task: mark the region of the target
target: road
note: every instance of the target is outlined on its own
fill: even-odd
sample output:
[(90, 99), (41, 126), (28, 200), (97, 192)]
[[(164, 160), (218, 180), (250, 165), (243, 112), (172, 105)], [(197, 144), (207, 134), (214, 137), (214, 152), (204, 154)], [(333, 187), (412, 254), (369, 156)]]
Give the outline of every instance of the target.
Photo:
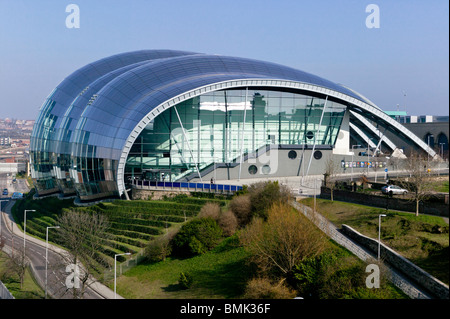
[[(17, 192), (24, 193), (29, 191), (27, 184), (25, 179), (16, 179), (15, 183), (13, 180), (12, 174), (2, 173), (0, 175), (0, 189), (1, 193), (0, 199), (5, 198), (10, 198), (13, 192)], [(8, 189), (8, 195), (3, 195), (3, 191), (5, 188)]]
[[(46, 243), (33, 237), (27, 235), (25, 239), (25, 247), (26, 255), (31, 264), (36, 281), (44, 288), (47, 274), (47, 291), (49, 297), (57, 299), (73, 299), (71, 291), (67, 289), (66, 281), (69, 275), (74, 274), (65, 271), (67, 266), (61, 257), (62, 249), (49, 244), (48, 255), (48, 263), (47, 272), (45, 267), (46, 253)], [(8, 200), (2, 194), (1, 199), (0, 226), (0, 237), (4, 240), (5, 246), (3, 250), (10, 254), (15, 254), (22, 253), (24, 248), (24, 236), (13, 220), (11, 213), (15, 200)], [(11, 177), (1, 173), (0, 178), (0, 185), (2, 191), (5, 187), (10, 191), (10, 195), (15, 191), (28, 191), (25, 181), (18, 179), (16, 183), (11, 183)], [(84, 299), (99, 299), (112, 298), (113, 294), (107, 287), (95, 283), (96, 290), (88, 288), (84, 295)], [(50, 228), (49, 231), (55, 231)]]
[[(238, 180), (239, 179), (231, 180), (217, 180), (216, 184), (228, 184), (237, 185), (250, 184), (262, 181), (278, 181), (282, 184), (288, 186), (294, 194), (305, 196), (310, 196), (319, 195), (322, 181), (324, 177), (323, 175), (310, 175), (304, 177), (298, 176), (263, 178), (244, 179)], [(379, 183), (385, 182), (384, 176), (385, 178), (384, 172), (378, 172), (370, 171), (369, 173), (355, 170), (354, 174), (349, 173), (337, 174), (335, 178), (337, 180), (349, 180), (353, 174), (353, 180), (358, 180), (363, 175), (367, 175), (370, 181), (374, 181), (376, 176)], [(409, 174), (403, 170), (398, 170), (396, 171), (389, 171), (389, 178), (404, 176)], [(448, 176), (450, 168), (446, 167), (445, 168), (433, 169), (433, 173)]]

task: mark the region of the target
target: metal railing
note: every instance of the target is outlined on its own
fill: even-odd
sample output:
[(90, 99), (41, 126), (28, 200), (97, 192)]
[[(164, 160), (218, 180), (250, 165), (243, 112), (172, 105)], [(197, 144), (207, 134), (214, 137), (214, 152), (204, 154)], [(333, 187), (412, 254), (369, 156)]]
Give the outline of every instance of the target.
[(0, 299), (15, 299), (14, 297), (4, 285), (0, 280)]
[(133, 188), (134, 187), (140, 189), (166, 190), (168, 191), (175, 190), (185, 191), (200, 192), (226, 193), (233, 193), (243, 189), (242, 186), (222, 184), (208, 183), (177, 182), (163, 182), (159, 181), (139, 180), (133, 180), (131, 184)]

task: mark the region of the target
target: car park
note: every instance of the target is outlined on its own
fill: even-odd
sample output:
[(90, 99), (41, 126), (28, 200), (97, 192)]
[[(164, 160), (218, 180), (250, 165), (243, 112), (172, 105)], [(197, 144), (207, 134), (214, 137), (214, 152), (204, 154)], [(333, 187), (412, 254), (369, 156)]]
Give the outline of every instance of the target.
[(15, 192), (13, 193), (11, 198), (14, 199), (21, 199), (23, 198), (23, 194), (19, 192)]
[(386, 185), (381, 188), (382, 193), (385, 194), (394, 195), (401, 194), (399, 195), (404, 195), (408, 193), (408, 190), (407, 190), (396, 185)]

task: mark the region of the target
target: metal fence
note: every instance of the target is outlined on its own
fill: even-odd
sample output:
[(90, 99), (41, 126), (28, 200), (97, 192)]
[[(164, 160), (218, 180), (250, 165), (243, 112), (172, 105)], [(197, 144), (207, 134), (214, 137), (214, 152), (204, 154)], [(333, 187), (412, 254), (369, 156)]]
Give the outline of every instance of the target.
[(14, 297), (4, 285), (0, 280), (0, 299), (15, 299)]
[[(140, 250), (136, 255), (132, 257), (121, 263), (117, 262), (117, 266), (116, 270), (117, 276), (119, 276), (130, 269), (138, 265), (145, 257), (143, 254), (143, 250)], [(114, 267), (112, 267), (104, 271), (104, 280), (110, 280), (114, 278)]]
[(242, 190), (242, 186), (222, 184), (208, 183), (202, 183), (180, 182), (163, 182), (159, 181), (139, 180), (132, 180), (132, 186), (141, 189), (167, 190), (181, 190), (195, 192), (201, 192), (224, 193), (233, 193), (237, 191)]

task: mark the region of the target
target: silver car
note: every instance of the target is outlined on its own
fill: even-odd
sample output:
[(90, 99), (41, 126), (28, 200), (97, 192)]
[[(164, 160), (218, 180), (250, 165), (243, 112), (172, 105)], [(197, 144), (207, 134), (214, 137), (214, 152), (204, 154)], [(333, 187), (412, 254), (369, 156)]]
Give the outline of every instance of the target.
[(381, 188), (383, 194), (399, 194), (404, 195), (408, 193), (408, 190), (402, 188), (396, 185), (386, 185)]

